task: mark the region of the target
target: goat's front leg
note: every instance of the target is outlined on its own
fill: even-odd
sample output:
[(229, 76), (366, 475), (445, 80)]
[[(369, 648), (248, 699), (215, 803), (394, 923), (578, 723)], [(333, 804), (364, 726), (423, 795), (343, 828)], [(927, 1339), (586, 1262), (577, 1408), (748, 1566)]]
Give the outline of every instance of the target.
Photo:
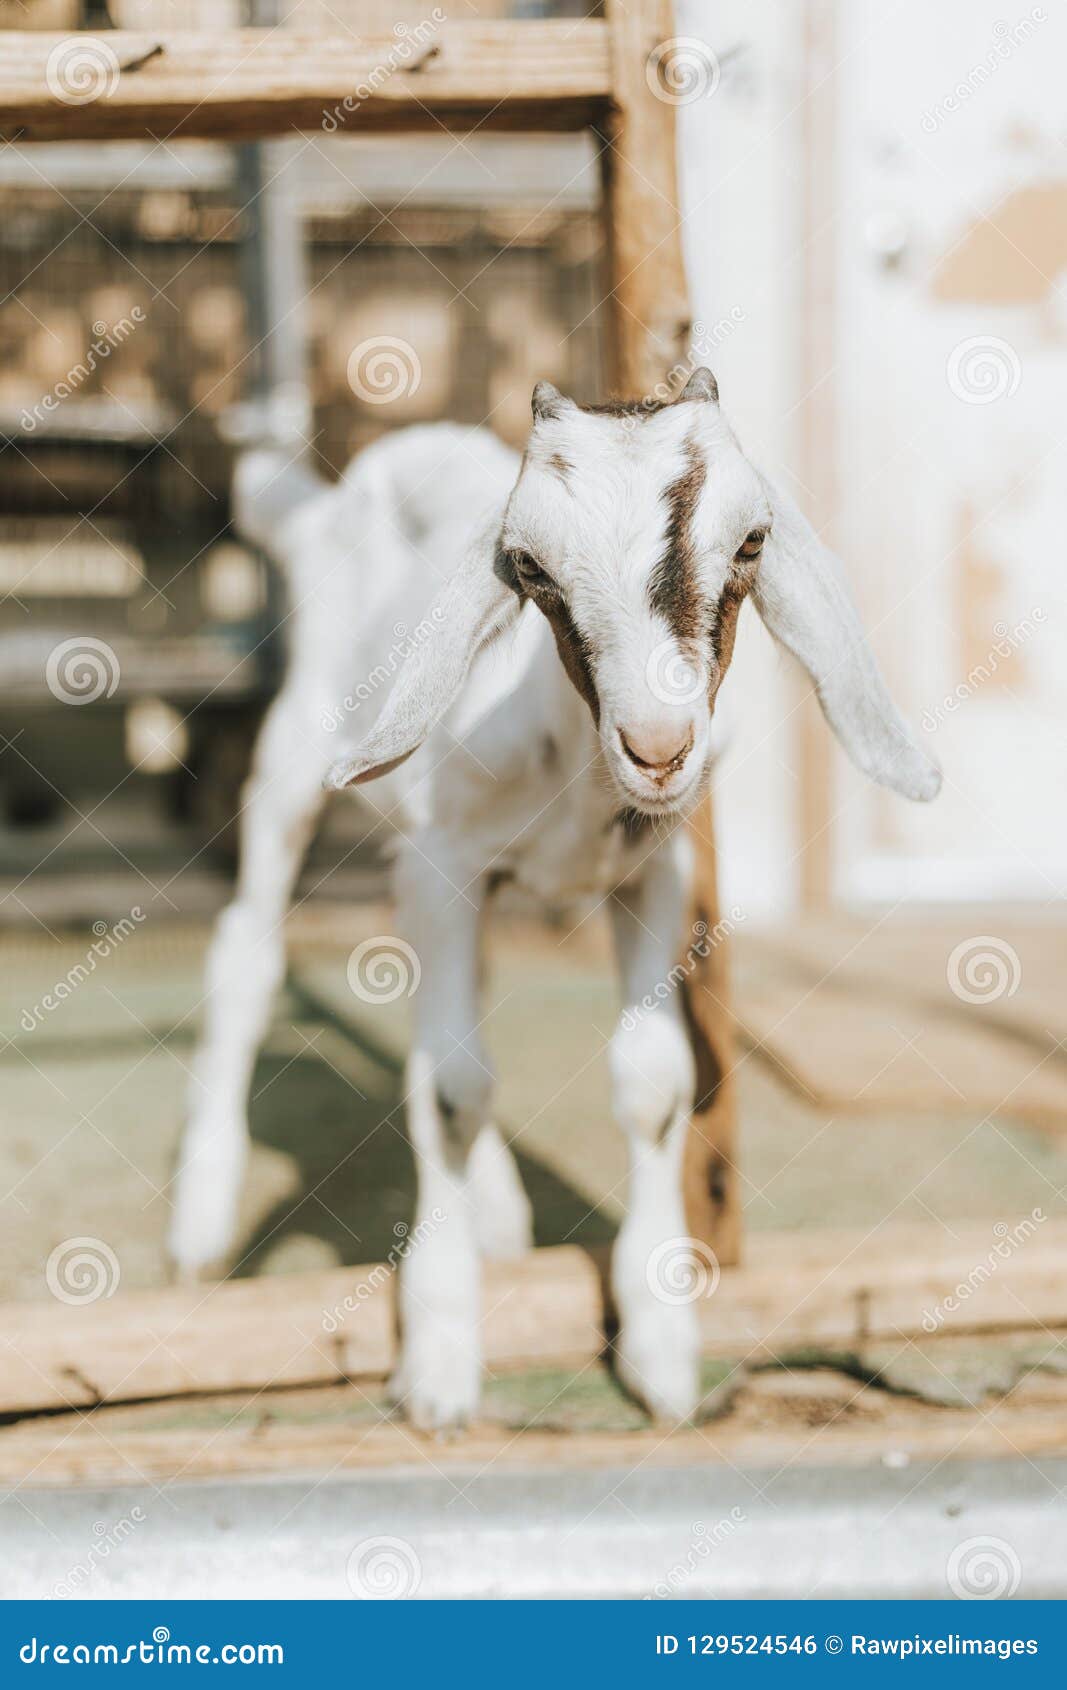
[[(438, 1431), (464, 1424), (477, 1408), (481, 1376), (479, 1232), (476, 1213), (478, 1176), (471, 1153), (489, 1115), (492, 1077), (479, 1032), (480, 927), (486, 887), (479, 880), (457, 894), (466, 877), (460, 869), (446, 866), (443, 842), (430, 839), (422, 860), (401, 862), (400, 888), (407, 926), (423, 971), (415, 1001), (414, 1036), (407, 1071), (407, 1120), (417, 1168), (417, 1208), (411, 1248), (401, 1270), (402, 1355), (392, 1394), (417, 1426)], [(444, 873), (427, 870), (427, 859)]]
[(609, 1047), (614, 1112), (628, 1139), (630, 1162), (628, 1210), (613, 1252), (612, 1283), (620, 1325), (616, 1357), (622, 1382), (658, 1416), (675, 1422), (690, 1417), (699, 1401), (700, 1332), (694, 1301), (706, 1270), (687, 1235), (682, 1190), (682, 1160), (696, 1077), (676, 971), (682, 954), (691, 865), (688, 841), (679, 829), (648, 859), (636, 887), (620, 889), (611, 902), (625, 1006)]

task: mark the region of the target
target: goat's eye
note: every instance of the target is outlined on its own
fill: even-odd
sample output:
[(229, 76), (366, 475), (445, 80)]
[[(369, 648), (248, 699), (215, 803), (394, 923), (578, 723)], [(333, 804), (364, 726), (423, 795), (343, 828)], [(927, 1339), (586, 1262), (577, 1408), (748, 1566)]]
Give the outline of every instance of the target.
[(749, 533), (736, 555), (738, 559), (751, 560), (758, 557), (762, 549), (765, 538), (765, 531), (759, 530), (754, 530)]
[(523, 588), (529, 591), (554, 592), (558, 590), (552, 577), (527, 553), (520, 552), (513, 555), (516, 573)]

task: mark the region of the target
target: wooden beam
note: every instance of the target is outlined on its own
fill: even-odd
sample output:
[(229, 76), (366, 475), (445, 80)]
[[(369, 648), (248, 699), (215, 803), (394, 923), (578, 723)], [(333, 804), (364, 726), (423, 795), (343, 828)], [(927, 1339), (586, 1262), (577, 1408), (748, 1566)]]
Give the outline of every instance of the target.
[(710, 800), (703, 813), (693, 817), (689, 829), (695, 855), (695, 871), (687, 931), (690, 950), (684, 964), (683, 1001), (697, 1072), (696, 1099), (683, 1161), (683, 1189), (689, 1235), (710, 1245), (721, 1265), (734, 1265), (741, 1260), (743, 1232), (735, 1081), (736, 1047), (729, 975), (729, 921), (722, 918), (718, 892), (713, 810)]
[(0, 30), (0, 137), (9, 141), (206, 138), (236, 140), (300, 130), (327, 134), (425, 132), (447, 130), (579, 130), (602, 119), (611, 95), (607, 29), (598, 20), (442, 23), (418, 35), (339, 36), (305, 35), (283, 29), (163, 33), (105, 32), (98, 36)]
[[(607, 0), (606, 15), (611, 36), (614, 107), (601, 136), (609, 250), (609, 350), (613, 384), (624, 398), (671, 396), (687, 379), (690, 318), (681, 234), (673, 105), (655, 93), (656, 78), (647, 74), (654, 51), (675, 35), (671, 0)], [(733, 1043), (728, 984), (728, 946), (722, 937), (708, 947), (693, 943), (693, 933), (714, 934), (720, 920), (711, 806), (690, 828), (696, 856), (696, 878), (687, 938), (685, 1004), (698, 1075), (698, 1101), (686, 1150), (683, 1176), (688, 1227), (693, 1237), (709, 1245), (723, 1264), (738, 1261), (741, 1247), (741, 1209), (737, 1159)]]
[[(0, 1306), (0, 1414), (78, 1408), (104, 1403), (385, 1378), (396, 1363), (396, 1275), (385, 1263), (366, 1267), (119, 1295), (84, 1306), (25, 1304)], [(1034, 1220), (1030, 1234), (1009, 1250), (989, 1223), (961, 1223), (950, 1238), (942, 1229), (913, 1225), (880, 1230), (762, 1233), (754, 1266), (726, 1270), (717, 1285), (696, 1302), (707, 1356), (739, 1362), (766, 1360), (816, 1346), (861, 1354), (869, 1342), (976, 1332), (1040, 1330), (1067, 1326), (1067, 1292), (1061, 1267), (1067, 1247), (1067, 1219)], [(487, 1365), (495, 1372), (544, 1366), (581, 1367), (601, 1356), (612, 1312), (607, 1303), (606, 1254), (569, 1246), (535, 1251), (516, 1264), (487, 1264), (482, 1337)]]
[(646, 73), (651, 53), (674, 34), (671, 0), (606, 0), (605, 9), (611, 44), (612, 111), (601, 128), (609, 258), (609, 326), (612, 382), (623, 397), (635, 398), (657, 394), (675, 369), (674, 387), (685, 385), (680, 378), (691, 326), (682, 247), (675, 150), (674, 107), (653, 92)]

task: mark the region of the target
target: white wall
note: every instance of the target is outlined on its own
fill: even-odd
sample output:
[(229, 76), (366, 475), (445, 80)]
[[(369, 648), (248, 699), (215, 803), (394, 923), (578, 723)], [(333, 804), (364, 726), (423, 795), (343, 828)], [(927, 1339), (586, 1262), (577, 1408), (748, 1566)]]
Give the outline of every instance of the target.
[[(1061, 72), (1067, 53), (1067, 12), (1051, 6), (1005, 10), (1000, 0), (906, 0), (887, 9), (877, 0), (798, 0), (744, 5), (678, 0), (678, 32), (705, 39), (724, 61), (718, 88), (678, 110), (686, 235), (696, 319), (708, 325), (744, 312), (710, 360), (741, 441), (788, 474), (808, 476), (795, 490), (847, 558), (877, 650), (904, 711), (925, 733), (946, 770), (945, 794), (934, 807), (915, 807), (864, 786), (835, 751), (824, 797), (834, 896), (844, 900), (1059, 895), (1067, 878), (1067, 665), (1063, 664), (1066, 427), (1061, 414), (1067, 364), (1067, 170)], [(786, 912), (798, 899), (799, 783), (804, 763), (797, 683), (749, 614), (732, 681), (737, 733), (720, 782), (725, 894), (757, 915)], [(831, 41), (823, 63), (805, 51), (806, 34)]]

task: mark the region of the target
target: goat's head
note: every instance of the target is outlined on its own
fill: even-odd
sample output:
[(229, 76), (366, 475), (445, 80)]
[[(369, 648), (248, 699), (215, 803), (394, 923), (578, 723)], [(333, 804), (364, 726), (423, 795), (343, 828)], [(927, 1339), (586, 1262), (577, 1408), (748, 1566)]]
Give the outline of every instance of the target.
[(550, 623), (565, 672), (592, 712), (606, 764), (622, 805), (653, 816), (688, 809), (707, 781), (714, 702), (731, 660), (739, 610), (750, 593), (768, 629), (806, 666), (828, 719), (857, 765), (873, 778), (917, 800), (934, 797), (941, 781), (937, 769), (915, 745), (887, 694), (838, 566), (791, 500), (773, 488), (741, 451), (719, 408), (711, 372), (699, 370), (672, 404), (582, 408), (542, 381), (533, 391), (534, 428), (501, 525), (482, 539), (456, 574), (440, 606), (438, 634), (409, 658), (377, 727), (352, 758), (335, 765), (328, 784), (342, 786), (373, 778), (408, 757), (459, 692), (474, 654), (530, 600)]

